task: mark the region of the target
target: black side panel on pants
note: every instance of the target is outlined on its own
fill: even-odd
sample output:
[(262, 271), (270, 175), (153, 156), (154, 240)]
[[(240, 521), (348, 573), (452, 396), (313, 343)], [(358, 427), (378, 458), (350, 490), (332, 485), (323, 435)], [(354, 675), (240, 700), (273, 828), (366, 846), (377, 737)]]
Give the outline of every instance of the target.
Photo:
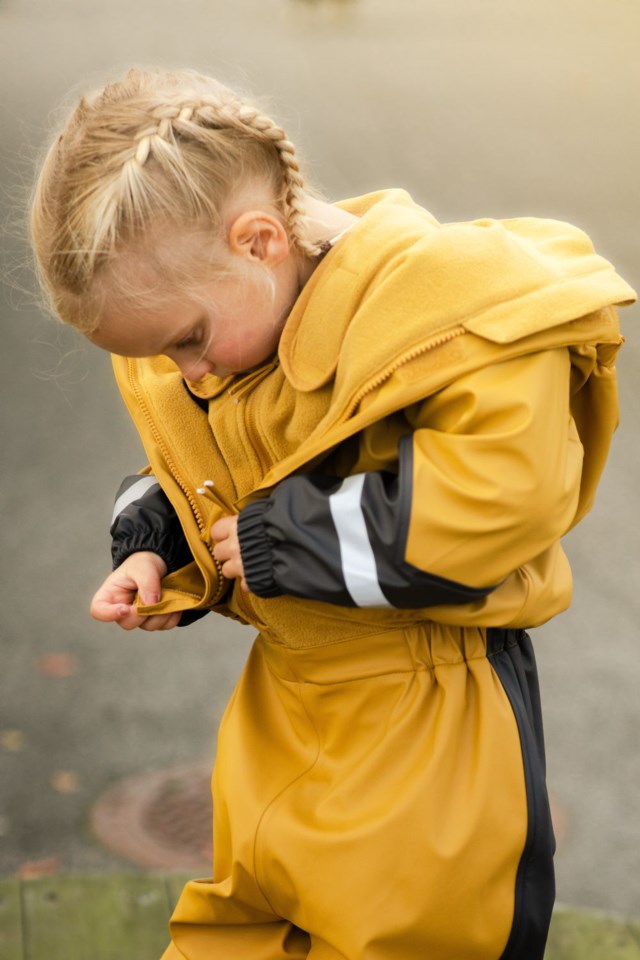
[(509, 940), (500, 960), (543, 960), (544, 953), (555, 895), (553, 859), (555, 845), (545, 778), (545, 754), (538, 678), (532, 642), (524, 630), (488, 629), (487, 634), (488, 657), (507, 694), (516, 718), (522, 747), (528, 811), (528, 826), (526, 842), (517, 873), (513, 923)]

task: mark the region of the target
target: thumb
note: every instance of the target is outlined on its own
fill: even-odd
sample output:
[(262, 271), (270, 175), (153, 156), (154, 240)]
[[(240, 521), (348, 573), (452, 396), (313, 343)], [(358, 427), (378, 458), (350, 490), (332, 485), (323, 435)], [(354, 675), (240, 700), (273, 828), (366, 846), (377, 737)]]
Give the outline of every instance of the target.
[(135, 593), (138, 592), (138, 601), (145, 605), (153, 605), (161, 599), (161, 581), (167, 570), (165, 561), (158, 555), (148, 551), (132, 553), (116, 570), (112, 576), (115, 586), (129, 595), (128, 602), (132, 601)]
[(161, 598), (161, 578), (159, 570), (152, 564), (144, 564), (144, 569), (139, 571), (136, 579), (139, 601), (144, 605), (149, 606), (158, 603)]

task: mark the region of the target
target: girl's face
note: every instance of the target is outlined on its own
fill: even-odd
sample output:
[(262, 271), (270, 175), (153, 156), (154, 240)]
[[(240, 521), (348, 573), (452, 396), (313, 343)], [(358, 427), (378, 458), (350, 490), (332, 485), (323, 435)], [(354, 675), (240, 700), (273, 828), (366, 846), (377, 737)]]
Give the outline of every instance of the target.
[(248, 370), (266, 360), (276, 352), (282, 330), (301, 287), (301, 275), (294, 257), (290, 253), (286, 234), (279, 224), (252, 223), (235, 244), (233, 230), (230, 234), (231, 266), (237, 269), (221, 278), (192, 285), (179, 297), (173, 291), (163, 298), (159, 289), (153, 292), (153, 308), (136, 310), (133, 318), (123, 310), (111, 310), (90, 339), (100, 347), (121, 356), (138, 357), (165, 355), (175, 362), (186, 379), (197, 381), (209, 373), (221, 377)]
[(261, 363), (275, 353), (286, 318), (292, 304), (276, 291), (274, 297), (262, 278), (247, 279), (236, 277), (227, 277), (186, 292), (184, 298), (169, 297), (165, 302), (158, 297), (158, 306), (148, 311), (137, 311), (134, 319), (123, 313), (115, 314), (107, 319), (90, 339), (99, 346), (121, 356), (138, 357), (165, 355), (175, 362), (186, 379), (197, 381), (209, 373), (221, 377), (247, 370)]

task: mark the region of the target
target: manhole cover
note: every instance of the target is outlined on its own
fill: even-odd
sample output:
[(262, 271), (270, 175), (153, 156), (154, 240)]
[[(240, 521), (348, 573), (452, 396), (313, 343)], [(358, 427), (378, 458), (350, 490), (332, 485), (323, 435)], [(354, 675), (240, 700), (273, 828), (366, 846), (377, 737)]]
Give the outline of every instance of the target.
[(130, 777), (111, 788), (96, 802), (91, 811), (91, 826), (99, 841), (109, 850), (126, 860), (142, 867), (182, 870), (210, 870), (212, 855), (212, 807), (210, 787), (211, 770), (200, 763), (167, 768)]

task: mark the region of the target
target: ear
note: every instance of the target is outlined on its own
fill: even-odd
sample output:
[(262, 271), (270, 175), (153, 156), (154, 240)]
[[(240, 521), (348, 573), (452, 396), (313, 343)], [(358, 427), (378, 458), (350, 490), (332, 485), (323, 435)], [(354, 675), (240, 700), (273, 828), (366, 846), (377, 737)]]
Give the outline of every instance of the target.
[(253, 262), (259, 262), (266, 266), (273, 267), (280, 263), (289, 255), (290, 249), (289, 239), (285, 228), (275, 216), (260, 210), (251, 210), (242, 213), (233, 221), (228, 234), (228, 244), (232, 253), (242, 256)]

